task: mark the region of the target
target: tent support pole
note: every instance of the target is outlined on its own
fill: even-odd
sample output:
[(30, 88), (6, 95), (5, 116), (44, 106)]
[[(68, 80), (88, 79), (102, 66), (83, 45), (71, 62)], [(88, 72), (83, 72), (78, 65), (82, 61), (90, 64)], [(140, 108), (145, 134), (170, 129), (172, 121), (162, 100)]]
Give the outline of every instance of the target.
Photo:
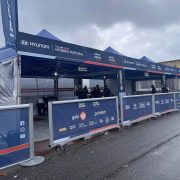
[(18, 55), (17, 60), (17, 104), (21, 104), (21, 57), (22, 56)]

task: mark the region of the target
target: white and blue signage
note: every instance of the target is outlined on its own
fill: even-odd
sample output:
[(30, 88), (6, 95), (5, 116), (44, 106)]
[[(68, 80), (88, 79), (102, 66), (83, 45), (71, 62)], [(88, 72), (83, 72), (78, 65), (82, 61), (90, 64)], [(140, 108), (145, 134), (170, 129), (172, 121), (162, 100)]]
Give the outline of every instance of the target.
[(179, 74), (179, 69), (174, 67), (171, 67), (156, 63), (149, 62), (121, 55), (118, 55), (86, 47), (81, 46), (60, 41), (45, 38), (25, 33), (19, 32), (18, 31), (17, 41), (17, 45), (18, 53), (24, 55), (27, 53), (29, 56), (29, 53), (33, 53), (33, 57), (37, 53), (39, 58), (41, 54), (42, 59), (45, 56), (49, 56), (50, 59), (55, 59), (59, 60), (70, 61), (78, 63), (92, 64), (100, 66), (110, 67), (120, 69), (124, 68), (136, 70), (142, 70), (147, 72), (151, 72), (163, 74), (167, 73), (178, 74)]
[(16, 49), (16, 40), (18, 29), (18, 19), (17, 0), (1, 0), (1, 6), (2, 18), (3, 28), (5, 39), (6, 46), (9, 47)]
[(169, 93), (167, 94), (156, 94), (155, 97), (155, 111), (156, 115), (157, 113), (159, 114), (173, 111), (175, 110), (174, 95), (174, 93)]
[(175, 93), (175, 97), (176, 103), (175, 101), (176, 105), (176, 109), (179, 110), (180, 110), (180, 93)]
[(30, 159), (30, 153), (29, 132), (29, 108), (24, 108), (20, 109), (14, 109), (0, 110), (0, 169), (25, 161), (29, 159)]
[(53, 132), (52, 137), (53, 135), (53, 142), (58, 141), (58, 142), (69, 141), (73, 138), (83, 135), (89, 134), (93, 134), (100, 131), (103, 131), (107, 129), (111, 129), (119, 126), (117, 107), (117, 98), (106, 98), (103, 100), (98, 100), (100, 99), (89, 101), (72, 102), (57, 104), (52, 104), (52, 122)]
[(122, 105), (121, 105), (123, 109), (122, 108), (123, 112), (122, 111), (123, 115), (122, 120), (124, 122), (128, 121), (132, 121), (133, 122), (138, 121), (142, 119), (147, 119), (145, 118), (152, 117), (153, 115), (152, 97), (152, 95), (148, 95), (146, 96), (140, 96), (122, 97)]

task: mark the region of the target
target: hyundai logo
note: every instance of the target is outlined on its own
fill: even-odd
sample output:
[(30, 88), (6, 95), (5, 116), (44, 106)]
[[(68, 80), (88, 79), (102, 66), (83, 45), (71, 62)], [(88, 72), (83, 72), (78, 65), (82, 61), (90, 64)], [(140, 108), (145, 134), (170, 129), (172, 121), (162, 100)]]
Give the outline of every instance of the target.
[(29, 42), (25, 40), (21, 40), (20, 43), (21, 45), (28, 46), (29, 44)]

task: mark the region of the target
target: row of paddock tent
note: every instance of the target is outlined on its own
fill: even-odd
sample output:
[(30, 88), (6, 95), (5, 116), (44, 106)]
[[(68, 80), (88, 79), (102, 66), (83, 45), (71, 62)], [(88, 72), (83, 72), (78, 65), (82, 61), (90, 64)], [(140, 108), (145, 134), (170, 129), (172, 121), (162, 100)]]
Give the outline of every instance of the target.
[[(54, 80), (52, 76), (52, 78), (30, 77), (25, 77), (21, 76), (21, 64), (20, 58), (17, 54), (15, 50), (10, 48), (4, 47), (0, 49), (0, 106), (5, 105), (12, 105), (20, 103), (25, 104), (29, 103), (33, 103), (34, 111), (34, 115), (38, 114), (37, 104), (44, 98), (54, 96)], [(58, 78), (58, 99), (67, 100), (76, 99), (75, 94), (75, 90), (77, 87), (77, 83), (74, 78)], [(129, 79), (126, 79), (125, 86), (126, 91), (126, 95), (145, 94), (149, 93), (151, 90), (151, 85), (152, 83), (156, 85), (160, 90), (161, 84), (160, 79), (152, 81), (152, 80), (147, 81), (147, 80), (136, 81), (135, 94), (132, 89), (133, 80)], [(104, 87), (104, 81), (101, 79), (90, 79), (92, 80), (85, 79), (81, 85), (87, 85), (90, 90), (99, 83), (101, 89)], [(170, 91), (174, 91), (179, 89), (180, 82), (179, 84), (180, 78), (177, 82), (174, 76), (172, 79), (168, 78), (167, 81), (167, 85), (170, 89)], [(110, 79), (112, 80), (106, 81), (107, 85), (111, 90), (112, 94), (118, 95), (117, 80)], [(37, 36), (43, 37), (51, 39), (58, 41), (62, 41), (44, 29), (37, 34)], [(121, 55), (123, 55), (110, 47), (104, 51), (111, 53)], [(152, 60), (146, 57), (142, 57), (141, 60), (153, 62)], [(128, 70), (125, 74), (125, 77), (129, 72)], [(27, 59), (31, 61), (31, 58)]]
[[(33, 105), (34, 115), (38, 115), (38, 109), (37, 104), (42, 101), (43, 98), (54, 97), (54, 80), (52, 76), (52, 78), (30, 77), (25, 77), (21, 76), (21, 65), (19, 59), (20, 59), (17, 54), (15, 50), (11, 48), (4, 47), (0, 49), (0, 106), (12, 105), (19, 104), (27, 104), (32, 103)], [(76, 99), (75, 91), (76, 87), (74, 78), (58, 78), (58, 99), (65, 100), (69, 100)], [(43, 37), (59, 41), (62, 41), (56, 37), (44, 29), (38, 33), (37, 36)], [(88, 88), (93, 87), (98, 83), (102, 89), (104, 85), (102, 80), (84, 80), (84, 86), (88, 84)]]

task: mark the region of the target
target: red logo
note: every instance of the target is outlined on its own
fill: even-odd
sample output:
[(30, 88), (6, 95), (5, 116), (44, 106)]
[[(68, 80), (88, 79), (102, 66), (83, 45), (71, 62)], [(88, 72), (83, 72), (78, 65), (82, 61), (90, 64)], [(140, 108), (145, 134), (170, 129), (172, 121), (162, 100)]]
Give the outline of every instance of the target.
[(85, 112), (84, 111), (80, 113), (80, 118), (83, 122), (85, 120), (87, 116)]

